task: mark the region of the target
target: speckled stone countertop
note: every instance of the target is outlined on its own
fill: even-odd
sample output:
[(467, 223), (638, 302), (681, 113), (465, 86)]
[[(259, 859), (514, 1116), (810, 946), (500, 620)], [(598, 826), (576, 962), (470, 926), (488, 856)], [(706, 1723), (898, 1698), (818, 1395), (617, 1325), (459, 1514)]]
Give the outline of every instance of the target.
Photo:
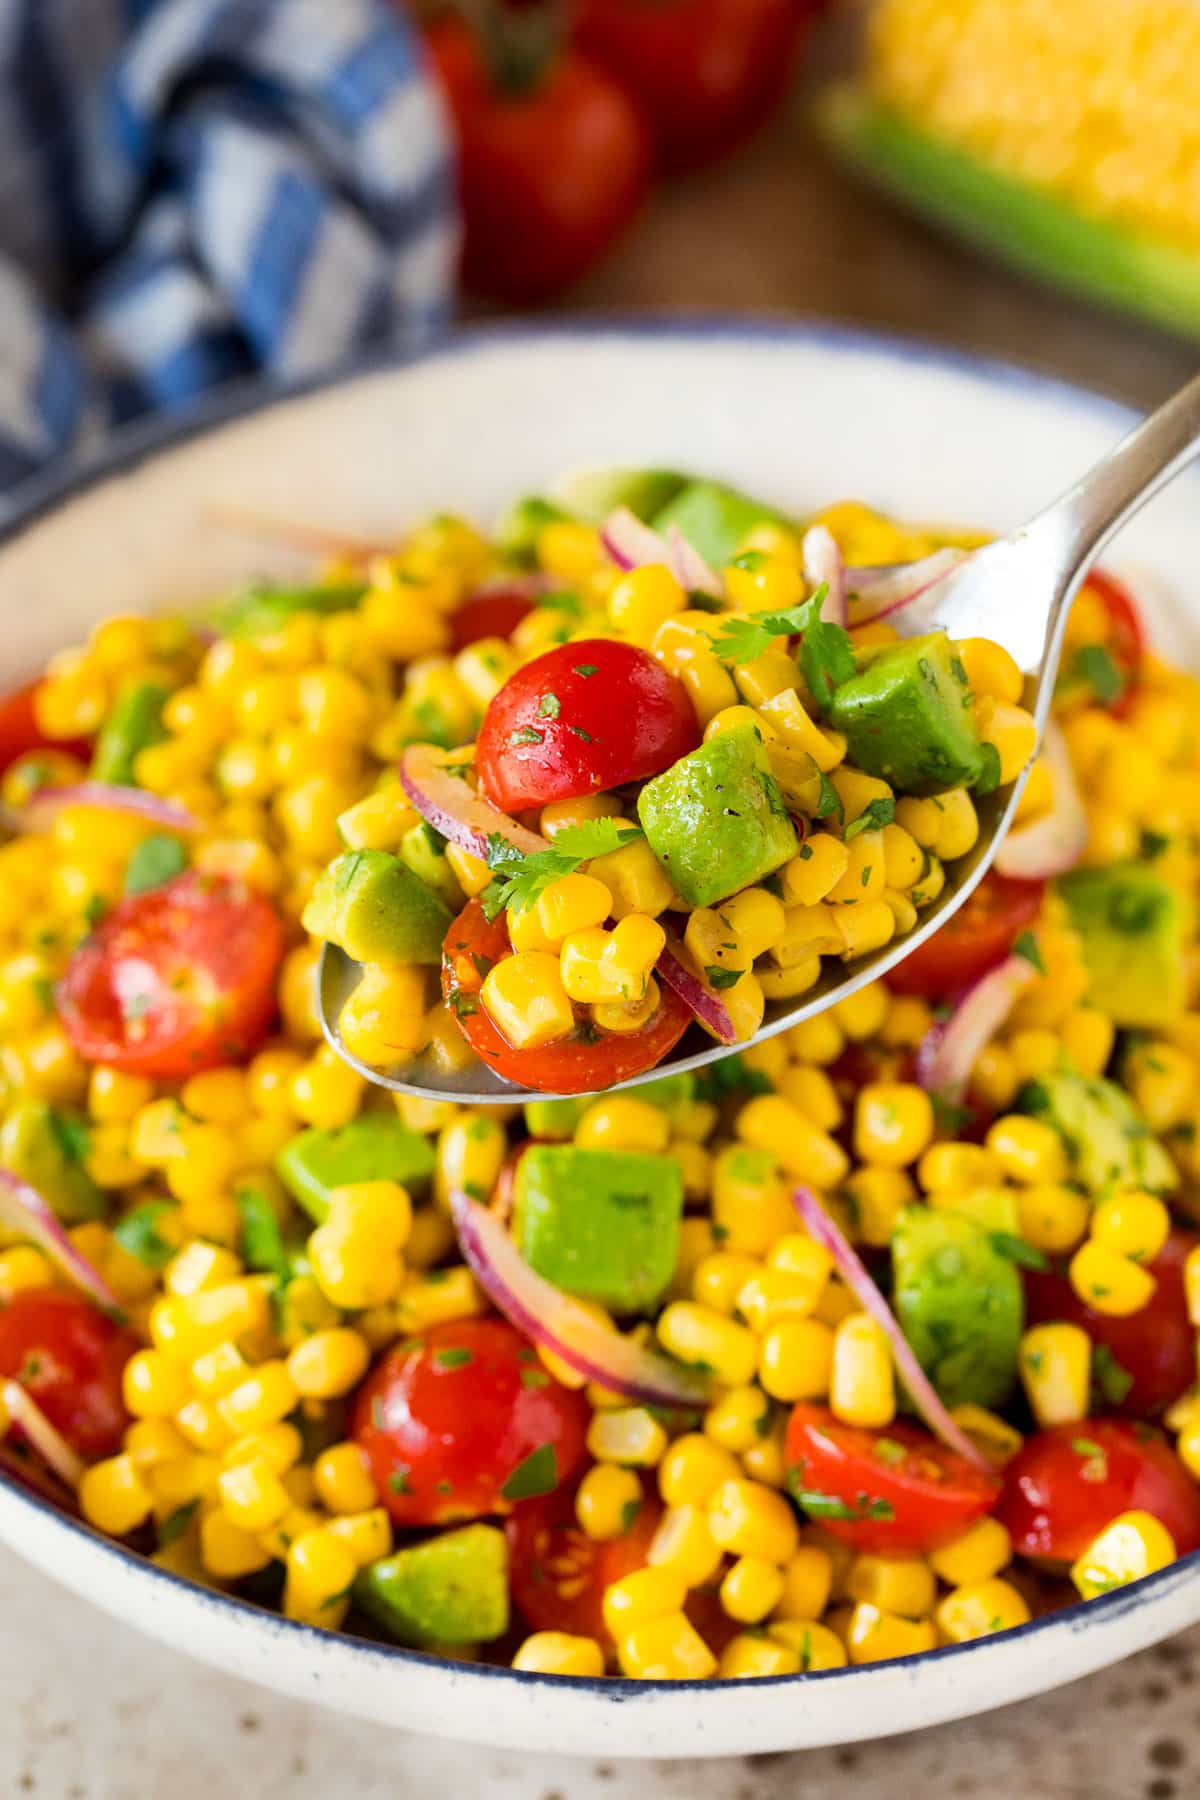
[(526, 1757), (437, 1742), (343, 1719), (228, 1678), (153, 1644), (0, 1551), (3, 1632), (0, 1636), (0, 1796), (10, 1800), (170, 1800), (410, 1800), (893, 1800), (900, 1794), (936, 1800), (1190, 1800), (1200, 1789), (1200, 1629), (1053, 1695), (968, 1723), (841, 1750), (707, 1762), (630, 1763)]

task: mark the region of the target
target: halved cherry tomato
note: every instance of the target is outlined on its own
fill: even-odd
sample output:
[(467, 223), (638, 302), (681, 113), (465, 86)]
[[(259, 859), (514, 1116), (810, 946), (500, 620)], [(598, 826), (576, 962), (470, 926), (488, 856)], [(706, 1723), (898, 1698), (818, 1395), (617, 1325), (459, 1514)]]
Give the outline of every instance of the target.
[(53, 748), (85, 760), (91, 755), (91, 745), (83, 740), (58, 740), (47, 737), (38, 724), (35, 708), (35, 695), (42, 682), (36, 679), (0, 699), (0, 774), (21, 756), (35, 749)]
[(1045, 882), (1012, 879), (991, 871), (949, 921), (887, 974), (884, 980), (893, 992), (930, 998), (944, 997), (972, 984), (1008, 954), (1018, 935), (1035, 921), (1041, 907)]
[(655, 1067), (680, 1039), (693, 1017), (687, 1006), (665, 983), (661, 984), (659, 1007), (646, 1025), (632, 1033), (599, 1032), (584, 1019), (573, 1035), (537, 1048), (519, 1049), (510, 1044), (489, 1016), (478, 996), (487, 971), (512, 951), (503, 912), (489, 924), (478, 898), (471, 900), (446, 933), (442, 969), (442, 991), (462, 1033), (473, 1050), (505, 1079), (544, 1092), (567, 1094), (596, 1092)]
[(608, 1646), (612, 1642), (603, 1618), (603, 1598), (607, 1587), (645, 1565), (649, 1546), (662, 1515), (662, 1505), (652, 1493), (646, 1492), (625, 1533), (617, 1538), (601, 1542), (587, 1537), (576, 1521), (573, 1490), (563, 1487), (546, 1498), (526, 1501), (515, 1509), (505, 1528), (509, 1549), (511, 1589), (514, 1603), (532, 1631), (556, 1630), (595, 1638)]
[(167, 882), (121, 901), (70, 959), (56, 995), (60, 1019), (83, 1060), (153, 1077), (179, 1078), (248, 1055), (266, 1035), (276, 1011), (275, 978), (284, 947), (283, 927), (270, 902), (244, 884), (187, 871)]
[(520, 668), (493, 698), (484, 717), (477, 744), (476, 764), (486, 796), (504, 811), (515, 812), (552, 802), (597, 793), (656, 775), (699, 745), (701, 732), (687, 689), (646, 650), (611, 639), (591, 639), (558, 646)]
[(1200, 1240), (1198, 1234), (1173, 1229), (1158, 1256), (1146, 1266), (1158, 1285), (1149, 1304), (1138, 1313), (1122, 1317), (1098, 1313), (1078, 1297), (1064, 1270), (1027, 1271), (1024, 1280), (1029, 1324), (1059, 1321), (1078, 1323), (1087, 1331), (1094, 1345), (1106, 1348), (1116, 1366), (1111, 1378), (1121, 1385), (1129, 1378), (1128, 1393), (1105, 1404), (1098, 1395), (1098, 1404), (1121, 1415), (1140, 1419), (1160, 1413), (1189, 1387), (1196, 1375), (1195, 1330), (1189, 1317), (1183, 1274), (1184, 1259)]
[(651, 127), (661, 168), (671, 172), (697, 167), (727, 153), (765, 122), (789, 88), (804, 11), (794, 0), (584, 0), (575, 37), (581, 48), (611, 71), (643, 105)]
[(496, 587), (469, 596), (449, 617), (450, 648), (455, 653), (482, 638), (491, 637), (508, 638), (519, 623), (533, 609), (534, 603), (523, 589)]
[(452, 116), (457, 142), (458, 183), (464, 229), (462, 268), (464, 280), (474, 291), (502, 300), (526, 303), (545, 299), (581, 275), (606, 253), (637, 213), (648, 191), (651, 151), (645, 124), (629, 95), (600, 68), (571, 49), (559, 52), (550, 33), (538, 49), (526, 42), (518, 9), (506, 20), (504, 7), (490, 6), (487, 55), (480, 38), (459, 19), (439, 19), (428, 28), (428, 45)]
[(37, 1289), (18, 1292), (0, 1310), (0, 1376), (17, 1381), (36, 1401), (49, 1420), (79, 1455), (90, 1460), (115, 1454), (129, 1420), (122, 1395), (123, 1367), (139, 1346), (136, 1337), (77, 1294), (51, 1289)]
[(1010, 1532), (1016, 1550), (1023, 1555), (1069, 1562), (1081, 1555), (1110, 1521), (1127, 1510), (1145, 1511), (1162, 1521), (1181, 1555), (1200, 1546), (1200, 1491), (1174, 1451), (1153, 1427), (1105, 1418), (1055, 1426), (1030, 1437), (1006, 1469), (1004, 1490), (995, 1514)]
[(399, 1344), (372, 1370), (358, 1390), (350, 1434), (366, 1453), (382, 1503), (399, 1526), (427, 1525), (510, 1512), (522, 1496), (549, 1492), (572, 1479), (583, 1460), (590, 1410), (582, 1393), (560, 1386), (546, 1375), (530, 1342), (504, 1320), (490, 1317), (455, 1320), (432, 1327), (411, 1345)]
[[(961, 1456), (916, 1427), (900, 1421), (877, 1433), (840, 1424), (826, 1407), (800, 1403), (793, 1410), (787, 1433), (785, 1452), (790, 1492), (825, 1530), (862, 1551), (884, 1554), (924, 1554), (954, 1539), (993, 1507), (1001, 1488), (1000, 1480), (978, 1471)], [(824, 1503), (805, 1507), (805, 1495), (821, 1496)]]

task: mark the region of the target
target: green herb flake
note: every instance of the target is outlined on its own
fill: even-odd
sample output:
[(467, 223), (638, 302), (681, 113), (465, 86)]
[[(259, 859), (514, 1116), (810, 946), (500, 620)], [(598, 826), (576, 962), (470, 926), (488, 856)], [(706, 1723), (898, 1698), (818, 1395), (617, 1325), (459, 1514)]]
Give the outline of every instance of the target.
[(726, 968), (716, 965), (705, 966), (704, 972), (709, 984), (716, 990), (720, 991), (730, 988), (740, 980), (745, 971)]
[(136, 1207), (117, 1223), (112, 1234), (115, 1240), (126, 1252), (151, 1269), (162, 1269), (174, 1256), (178, 1246), (161, 1233), (160, 1228), (168, 1217), (177, 1214), (177, 1208), (168, 1201), (147, 1201)]
[(405, 1465), (401, 1465), (388, 1476), (388, 1486), (390, 1491), (398, 1495), (405, 1495), (413, 1493), (409, 1468)]
[(561, 712), (561, 703), (557, 695), (550, 690), (541, 697), (538, 708), (538, 717), (557, 721)]
[(1126, 1398), (1133, 1384), (1134, 1377), (1119, 1362), (1108, 1346), (1100, 1344), (1094, 1347), (1092, 1358), (1092, 1375), (1102, 1399), (1112, 1406), (1120, 1405)]
[[(558, 832), (550, 848), (523, 855), (496, 833), (489, 837), (487, 859), (489, 866), (497, 871), (499, 880), (492, 917), (504, 906), (520, 912), (534, 904), (544, 890), (554, 882), (575, 871), (581, 864), (623, 848), (641, 836), (640, 829), (611, 818), (602, 818), (568, 826)], [(484, 893), (485, 913), (488, 899), (497, 883), (492, 883)]]
[(846, 825), (843, 835), (843, 841), (849, 843), (854, 837), (867, 830), (882, 829), (893, 822), (895, 817), (895, 800), (890, 797), (879, 797), (869, 802), (861, 815)]
[(188, 859), (185, 848), (177, 837), (159, 833), (144, 839), (133, 851), (126, 866), (125, 881), (125, 894), (134, 895), (158, 887), (179, 874), (186, 868)]
[(183, 1536), (199, 1507), (200, 1502), (197, 1498), (182, 1504), (168, 1515), (158, 1527), (158, 1544), (160, 1549), (168, 1546), (177, 1541)]
[(1012, 954), (1025, 960), (1040, 974), (1045, 975), (1045, 967), (1037, 937), (1032, 931), (1027, 929), (1020, 933), (1013, 944)]
[(909, 1453), (907, 1447), (896, 1440), (884, 1436), (876, 1440), (873, 1453), (878, 1460), (890, 1466), (896, 1466), (903, 1462)]
[(844, 819), (844, 807), (838, 791), (826, 773), (819, 771), (819, 800), (814, 815), (820, 819), (833, 816), (840, 822)]
[(473, 1352), (467, 1347), (448, 1347), (435, 1351), (432, 1360), (435, 1366), (442, 1369), (454, 1369), (466, 1366), (473, 1362)]
[(592, 664), (573, 665), (573, 672), (586, 680), (598, 673), (598, 665)]
[(286, 1280), (291, 1271), (290, 1262), (276, 1214), (265, 1194), (251, 1184), (235, 1188), (235, 1197), (241, 1218), (241, 1252), (244, 1263), (251, 1269), (273, 1273)]
[(620, 1535), (626, 1535), (632, 1528), (641, 1510), (642, 1503), (639, 1497), (626, 1501), (621, 1507), (621, 1530)]
[(1017, 1265), (1034, 1271), (1043, 1272), (1049, 1268), (1049, 1262), (1045, 1254), (1020, 1237), (1010, 1233), (997, 1230), (989, 1233), (989, 1242), (996, 1253)]
[(531, 726), (523, 726), (509, 734), (508, 742), (510, 746), (515, 747), (527, 744), (544, 742), (544, 735)]
[(557, 1461), (554, 1446), (544, 1442), (522, 1460), (511, 1472), (501, 1489), (502, 1498), (512, 1501), (534, 1498), (552, 1492), (558, 1483)]

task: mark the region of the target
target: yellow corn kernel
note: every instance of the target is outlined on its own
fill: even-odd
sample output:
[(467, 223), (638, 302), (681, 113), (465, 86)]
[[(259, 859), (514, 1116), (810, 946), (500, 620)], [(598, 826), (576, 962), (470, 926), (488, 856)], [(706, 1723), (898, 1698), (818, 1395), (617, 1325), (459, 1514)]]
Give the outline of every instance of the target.
[(719, 1658), (716, 1673), (720, 1680), (756, 1679), (796, 1674), (801, 1670), (798, 1652), (792, 1646), (763, 1635), (741, 1634), (728, 1641)]
[(608, 595), (607, 610), (614, 625), (633, 642), (648, 647), (659, 627), (666, 621), (687, 609), (688, 597), (680, 583), (665, 565), (648, 564), (632, 570), (615, 582)]
[(275, 1360), (258, 1364), (247, 1378), (216, 1403), (222, 1418), (236, 1435), (258, 1432), (281, 1421), (295, 1406), (299, 1397), (288, 1363)]
[(688, 1301), (676, 1301), (667, 1306), (656, 1321), (656, 1332), (664, 1348), (682, 1362), (707, 1369), (724, 1385), (737, 1388), (753, 1380), (758, 1360), (758, 1342), (752, 1331), (717, 1312)]
[(559, 958), (546, 951), (522, 951), (502, 960), (490, 970), (483, 983), (480, 996), (485, 1009), (508, 1040), (518, 1048), (531, 1048), (567, 1036), (574, 1028), (574, 1011), (560, 975)]
[(891, 1352), (885, 1335), (875, 1321), (865, 1313), (854, 1313), (842, 1320), (835, 1330), (830, 1385), (829, 1404), (836, 1417), (846, 1424), (875, 1428), (889, 1424), (895, 1416), (895, 1387)]
[(782, 1420), (776, 1422), (766, 1434), (758, 1438), (741, 1456), (741, 1468), (754, 1481), (782, 1490), (787, 1485), (787, 1466), (785, 1452), (785, 1429)]
[(632, 1679), (657, 1680), (706, 1680), (716, 1672), (717, 1662), (708, 1647), (680, 1609), (637, 1623), (617, 1639), (618, 1662), (623, 1674)]
[(848, 1172), (849, 1160), (841, 1146), (826, 1133), (818, 1130), (790, 1103), (775, 1095), (762, 1095), (749, 1100), (738, 1116), (736, 1128), (741, 1142), (771, 1154), (783, 1169), (823, 1189), (836, 1187)]
[(986, 1409), (970, 1403), (964, 1403), (951, 1408), (951, 1416), (990, 1463), (997, 1468), (1001, 1468), (1016, 1455), (1023, 1445), (1022, 1435), (1006, 1421)]
[(1017, 663), (1001, 645), (985, 638), (975, 637), (961, 640), (956, 647), (966, 670), (970, 687), (976, 698), (988, 698), (1014, 706), (1021, 700), (1024, 689), (1024, 679)]
[(1080, 1326), (1064, 1322), (1035, 1326), (1024, 1332), (1020, 1342), (1019, 1371), (1030, 1406), (1039, 1424), (1044, 1427), (1084, 1419), (1088, 1409), (1091, 1363), (1091, 1340)]
[(889, 1613), (868, 1602), (860, 1602), (854, 1608), (849, 1622), (846, 1648), (851, 1665), (861, 1665), (919, 1653), (936, 1647), (937, 1640), (935, 1626), (930, 1618), (912, 1620)]
[(783, 1567), (781, 1589), (773, 1611), (776, 1620), (804, 1620), (820, 1618), (827, 1607), (834, 1583), (834, 1563), (829, 1551), (815, 1544), (802, 1543)]
[(1109, 1523), (1072, 1567), (1071, 1578), (1083, 1598), (1088, 1599), (1154, 1572), (1175, 1560), (1177, 1551), (1169, 1530), (1156, 1518), (1147, 1512), (1134, 1510), (1123, 1513)]
[(994, 1158), (983, 1146), (961, 1143), (937, 1143), (929, 1146), (918, 1161), (917, 1178), (923, 1190), (928, 1193), (944, 1190), (959, 1190), (995, 1184), (999, 1178), (999, 1170)]
[(824, 730), (815, 723), (793, 687), (772, 695), (762, 703), (759, 710), (771, 729), (789, 750), (808, 756), (820, 772), (831, 773), (845, 757), (846, 743), (840, 733)]
[(1027, 1623), (1031, 1615), (1025, 1599), (1012, 1583), (992, 1577), (970, 1585), (959, 1585), (936, 1608), (936, 1621), (943, 1640), (954, 1643), (966, 1642)]
[(190, 1296), (231, 1282), (242, 1272), (238, 1256), (226, 1248), (196, 1239), (185, 1245), (166, 1267), (163, 1276), (164, 1289), (171, 1295)]
[(587, 1448), (595, 1459), (632, 1467), (652, 1467), (660, 1460), (668, 1441), (665, 1429), (645, 1407), (618, 1406), (609, 1410), (594, 1413), (587, 1434)]
[(124, 1440), (124, 1450), (142, 1470), (150, 1470), (164, 1463), (187, 1458), (188, 1452), (186, 1444), (172, 1423), (164, 1418), (137, 1420), (127, 1428)]
[(999, 785), (1007, 785), (1016, 779), (1037, 749), (1038, 731), (1032, 715), (1019, 705), (986, 698), (975, 703), (981, 739), (996, 748), (1000, 761)]
[(890, 1243), (899, 1213), (916, 1199), (916, 1190), (911, 1178), (904, 1169), (867, 1164), (853, 1172), (843, 1186), (842, 1193), (850, 1206), (856, 1239), (873, 1247), (884, 1247)]
[(661, 989), (653, 977), (648, 979), (643, 997), (631, 1003), (617, 1002), (600, 1002), (592, 1005), (591, 1010), (593, 1021), (601, 1030), (629, 1033), (639, 1031), (657, 1013), (661, 1000)]
[(933, 1611), (936, 1598), (936, 1581), (930, 1564), (918, 1557), (864, 1554), (855, 1558), (846, 1576), (846, 1594), (854, 1602), (869, 1602), (881, 1610), (913, 1619), (924, 1617)]
[(191, 1382), (197, 1392), (206, 1399), (219, 1399), (239, 1385), (248, 1373), (250, 1367), (234, 1342), (230, 1341), (221, 1344), (195, 1359), (190, 1368)]
[(328, 1533), (348, 1549), (357, 1567), (361, 1569), (391, 1553), (393, 1542), (391, 1522), (386, 1510), (377, 1506), (356, 1514), (343, 1514), (324, 1526)]
[(167, 1098), (152, 1101), (136, 1111), (131, 1120), (130, 1151), (138, 1161), (153, 1168), (163, 1167), (184, 1154), (184, 1133), (189, 1120), (178, 1101)]
[(667, 1508), (648, 1547), (646, 1559), (649, 1566), (666, 1568), (679, 1577), (690, 1588), (701, 1586), (713, 1579), (723, 1560), (723, 1552), (713, 1539), (705, 1508), (695, 1504), (686, 1503)]
[(205, 1570), (219, 1580), (236, 1580), (266, 1567), (271, 1560), (270, 1552), (261, 1543), (258, 1538), (235, 1523), (222, 1508), (214, 1508), (203, 1515), (200, 1522), (200, 1554)]
[(743, 1385), (731, 1389), (712, 1404), (705, 1413), (703, 1428), (705, 1436), (721, 1448), (736, 1455), (742, 1455), (768, 1434), (771, 1428), (772, 1410), (770, 1401), (757, 1386)]
[(657, 921), (641, 914), (631, 914), (620, 920), (610, 932), (598, 927), (572, 932), (563, 942), (560, 954), (560, 974), (562, 987), (570, 998), (580, 1003), (635, 1002), (643, 996), (653, 968), (665, 944), (665, 933)]
[(872, 1083), (860, 1089), (856, 1102), (854, 1137), (856, 1154), (865, 1162), (900, 1169), (916, 1160), (928, 1146), (933, 1136), (935, 1122), (931, 1102), (924, 1090), (911, 1083)]
[(648, 1566), (637, 1570), (608, 1586), (603, 1598), (603, 1615), (607, 1629), (618, 1642), (626, 1633), (643, 1624), (681, 1612), (686, 1598), (687, 1585), (675, 1570)]
[(799, 852), (780, 872), (785, 903), (791, 908), (810, 908), (823, 901), (843, 879), (849, 865), (849, 849), (829, 832), (817, 830), (806, 839)]
[(713, 1538), (720, 1548), (737, 1556), (750, 1555), (780, 1565), (787, 1564), (799, 1548), (799, 1535), (795, 1515), (788, 1501), (772, 1487), (758, 1481), (736, 1478), (720, 1484), (708, 1501), (708, 1524)]
[(917, 921), (917, 909), (910, 896), (888, 886), (884, 891), (883, 900), (892, 914), (893, 928), (893, 936), (906, 934), (914, 928)]
[(1033, 1247), (1051, 1254), (1072, 1250), (1080, 1243), (1088, 1230), (1089, 1206), (1085, 1196), (1072, 1188), (1057, 1183), (1035, 1183), (1016, 1189), (1020, 1236)]
[(823, 1399), (829, 1391), (833, 1352), (833, 1333), (827, 1324), (810, 1317), (782, 1319), (774, 1323), (763, 1336), (758, 1369), (759, 1380), (765, 1392), (775, 1399), (786, 1402)]
[(807, 1673), (825, 1669), (845, 1667), (846, 1661), (846, 1650), (840, 1638), (826, 1625), (816, 1622), (815, 1615), (805, 1619), (788, 1617), (774, 1622), (768, 1626), (768, 1635), (772, 1640), (786, 1645), (797, 1654), (799, 1673)]
[(92, 1070), (89, 1080), (87, 1105), (90, 1115), (97, 1123), (127, 1123), (151, 1103), (154, 1085), (148, 1080), (113, 1069), (98, 1067)]
[(725, 1614), (741, 1623), (757, 1624), (778, 1606), (784, 1589), (785, 1576), (777, 1565), (760, 1557), (744, 1556), (738, 1559), (727, 1572), (720, 1586), (720, 1599)]
[(340, 814), (337, 821), (337, 829), (343, 845), (350, 850), (373, 848), (395, 851), (404, 835), (419, 819), (397, 782), (358, 801)]
[(592, 1638), (553, 1631), (543, 1631), (532, 1635), (524, 1640), (513, 1656), (512, 1667), (516, 1670), (537, 1674), (594, 1677), (603, 1675), (605, 1668), (604, 1652), (598, 1641)]
[(740, 1252), (720, 1251), (703, 1258), (693, 1273), (690, 1297), (701, 1306), (729, 1316), (734, 1313), (739, 1293), (749, 1279), (758, 1272), (761, 1266), (757, 1259)]
[(670, 1124), (664, 1109), (632, 1097), (614, 1095), (589, 1107), (579, 1120), (574, 1136), (575, 1143), (582, 1148), (664, 1152), (670, 1135)]
[(356, 1443), (347, 1441), (330, 1446), (317, 1457), (313, 1465), (313, 1475), (316, 1497), (329, 1512), (340, 1515), (358, 1514), (374, 1508), (378, 1502), (378, 1495), (365, 1453)]
[(370, 1347), (359, 1333), (345, 1328), (337, 1328), (315, 1334), (291, 1350), (286, 1366), (297, 1394), (304, 1398), (329, 1399), (348, 1393), (365, 1372), (370, 1360)]
[(336, 1307), (348, 1310), (361, 1310), (382, 1305), (397, 1293), (403, 1278), (403, 1264), (397, 1251), (373, 1238), (372, 1234), (344, 1226), (330, 1219), (310, 1235), (308, 1252), (314, 1275), (324, 1297)]
[(1091, 1220), (1091, 1240), (1140, 1264), (1152, 1261), (1163, 1247), (1170, 1229), (1170, 1215), (1165, 1203), (1154, 1195), (1126, 1189), (1099, 1201)]
[(401, 1249), (406, 1245), (412, 1227), (412, 1205), (407, 1191), (400, 1183), (387, 1179), (375, 1179), (345, 1185), (331, 1190), (328, 1219), (339, 1230), (368, 1237), (376, 1248), (393, 1251)]
[(609, 1463), (597, 1463), (586, 1472), (575, 1494), (575, 1512), (578, 1523), (587, 1536), (595, 1541), (605, 1542), (621, 1537), (629, 1530), (642, 1503), (641, 1483), (632, 1469)]
[(808, 1319), (816, 1310), (831, 1272), (832, 1258), (812, 1240), (800, 1240), (807, 1244), (810, 1253), (806, 1266), (800, 1266), (800, 1256), (793, 1256), (788, 1266), (768, 1266), (750, 1277), (738, 1294), (737, 1310), (754, 1331), (761, 1333), (782, 1319)]
[(1093, 1237), (1082, 1244), (1072, 1257), (1069, 1269), (1071, 1284), (1077, 1295), (1096, 1311), (1109, 1316), (1123, 1317), (1141, 1311), (1151, 1301), (1157, 1285), (1154, 1277), (1137, 1263)]
[(739, 1469), (732, 1453), (709, 1437), (696, 1433), (687, 1433), (673, 1441), (658, 1466), (659, 1492), (669, 1507), (688, 1505), (705, 1507), (716, 1489), (725, 1481), (738, 1477)]
[[(856, 910), (879, 899), (886, 884), (882, 833), (877, 830), (866, 830), (857, 835), (849, 845), (847, 867), (841, 878), (828, 893), (827, 903), (836, 907), (853, 906)], [(841, 916), (835, 916), (834, 924), (841, 930)]]
[[(613, 918), (620, 921), (634, 914), (655, 918), (677, 899), (671, 881), (644, 838), (640, 837), (624, 847), (592, 860), (588, 873), (601, 883), (610, 896), (610, 911)], [(581, 801), (557, 803), (565, 807), (578, 808), (587, 804)], [(546, 816), (552, 809), (547, 807), (542, 814), (544, 832)]]
[(929, 1562), (938, 1577), (953, 1588), (973, 1588), (991, 1581), (1012, 1559), (1012, 1543), (1008, 1532), (1000, 1521), (990, 1516), (979, 1520), (957, 1539), (930, 1553)]
[(988, 1131), (985, 1142), (1004, 1175), (1017, 1182), (1060, 1183), (1067, 1177), (1067, 1160), (1061, 1137), (1052, 1127), (1039, 1120), (1015, 1114), (997, 1119)]
[(1152, 1131), (1161, 1132), (1194, 1116), (1199, 1069), (1193, 1058), (1169, 1043), (1155, 1041), (1135, 1048), (1126, 1061), (1125, 1078), (1138, 1108)]
[(396, 1329), (399, 1335), (410, 1335), (449, 1320), (479, 1315), (487, 1310), (487, 1303), (469, 1270), (462, 1266), (443, 1271), (436, 1271), (436, 1278), (409, 1280), (395, 1302)]
[(0, 1254), (0, 1300), (8, 1300), (20, 1292), (52, 1286), (56, 1279), (55, 1269), (41, 1252), (28, 1245), (17, 1245)]
[(333, 1629), (340, 1625), (349, 1604), (348, 1592), (358, 1570), (350, 1549), (327, 1529), (318, 1528), (304, 1533), (293, 1541), (287, 1552), (287, 1569), (283, 1599), (283, 1612), (286, 1617)]
[(1065, 1016), (1059, 1028), (1062, 1049), (1069, 1062), (1085, 1076), (1101, 1075), (1111, 1058), (1115, 1036), (1115, 1028), (1108, 1016), (1094, 1007), (1076, 1006)]
[(112, 1536), (125, 1536), (143, 1522), (151, 1511), (152, 1497), (132, 1456), (122, 1454), (94, 1464), (84, 1472), (79, 1485), (80, 1510), (88, 1523)]
[(603, 925), (612, 908), (612, 897), (604, 882), (589, 874), (575, 873), (561, 878), (545, 888), (532, 909), (536, 917), (547, 948), (560, 948), (568, 935)]
[[(289, 1091), (291, 1108), (298, 1119), (315, 1129), (335, 1130), (348, 1123), (356, 1116), (364, 1091), (364, 1081), (328, 1046), (323, 1044), (292, 1078)], [(350, 1014), (355, 1027), (363, 1015), (356, 1007)], [(350, 999), (355, 1000), (366, 980), (366, 976)], [(339, 1025), (344, 1031), (346, 1022), (344, 1009)]]
[(244, 1531), (254, 1534), (265, 1531), (279, 1520), (292, 1504), (279, 1472), (265, 1456), (259, 1455), (246, 1460), (237, 1462), (222, 1470), (217, 1483), (221, 1506), (230, 1521)]
[[(455, 1119), (444, 1127), (438, 1139), (435, 1175), (435, 1192), (441, 1204), (447, 1205), (452, 1192), (463, 1191), (482, 1201), (489, 1196), (496, 1182), (507, 1151), (507, 1139), (501, 1123), (481, 1109), (470, 1116)], [(401, 1243), (407, 1242), (407, 1233)]]
[(172, 1357), (189, 1364), (221, 1342), (263, 1330), (268, 1321), (269, 1305), (266, 1287), (259, 1281), (244, 1280), (225, 1283), (187, 1296), (168, 1295), (155, 1303), (149, 1317), (150, 1336), (156, 1347)]
[(191, 1386), (187, 1373), (179, 1363), (156, 1350), (137, 1351), (125, 1366), (122, 1379), (123, 1398), (129, 1412), (138, 1418), (165, 1418), (175, 1414), (189, 1401)]
[(846, 906), (839, 907), (834, 914), (834, 921), (840, 940), (838, 953), (844, 961), (880, 948), (892, 940), (897, 928), (896, 915), (888, 898), (868, 901), (852, 910)]

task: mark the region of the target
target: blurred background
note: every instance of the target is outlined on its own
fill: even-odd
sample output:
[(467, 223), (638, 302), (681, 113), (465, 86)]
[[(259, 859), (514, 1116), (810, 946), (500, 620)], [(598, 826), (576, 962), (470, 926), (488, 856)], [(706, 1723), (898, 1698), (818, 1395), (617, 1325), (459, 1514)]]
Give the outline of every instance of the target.
[(276, 0), (0, 0), (0, 489), (94, 446), (112, 426), (159, 410), (178, 411), (235, 376), (306, 377), (379, 347), (420, 348), (458, 320), (584, 309), (748, 310), (901, 330), (1034, 362), (1148, 407), (1191, 372), (1200, 320), (1200, 10), (1186, 0), (654, 0)]

